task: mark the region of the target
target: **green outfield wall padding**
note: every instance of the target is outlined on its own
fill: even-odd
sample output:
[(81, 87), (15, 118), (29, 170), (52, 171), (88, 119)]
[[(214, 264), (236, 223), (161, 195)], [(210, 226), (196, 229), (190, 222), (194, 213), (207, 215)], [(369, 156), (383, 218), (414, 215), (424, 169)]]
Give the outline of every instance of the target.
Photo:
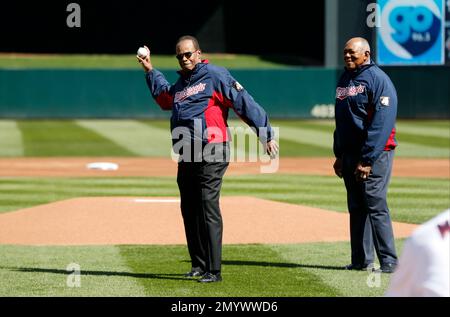
[[(62, 70), (58, 69), (12, 70), (2, 69), (0, 73), (0, 118), (168, 118), (171, 112), (162, 111), (152, 98), (145, 82), (144, 72), (137, 70)], [(284, 118), (319, 118), (332, 117), (336, 82), (342, 70), (318, 68), (293, 68), (274, 70), (231, 70), (232, 75), (251, 93), (256, 101), (265, 108), (271, 117)], [(399, 100), (399, 118), (448, 118), (450, 111), (450, 69), (446, 67), (430, 67), (398, 68), (393, 67), (384, 69), (391, 77), (398, 90)], [(177, 78), (176, 70), (161, 70), (170, 82), (174, 82)]]
[(387, 67), (382, 69), (390, 76), (396, 87), (399, 100), (399, 117), (404, 118), (423, 118), (446, 119), (450, 119), (450, 67), (425, 66), (419, 67)]

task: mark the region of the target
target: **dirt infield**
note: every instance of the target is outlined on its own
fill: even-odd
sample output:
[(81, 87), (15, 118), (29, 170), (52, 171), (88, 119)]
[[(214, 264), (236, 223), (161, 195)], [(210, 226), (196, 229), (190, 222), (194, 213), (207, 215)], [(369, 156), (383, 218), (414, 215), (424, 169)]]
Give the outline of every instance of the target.
[[(39, 245), (98, 245), (121, 244), (185, 244), (185, 239), (178, 199), (174, 198), (116, 198), (99, 197), (71, 199), (12, 212), (0, 214), (0, 244)], [(224, 221), (224, 244), (251, 243), (294, 243), (328, 241), (348, 241), (348, 214), (291, 204), (275, 202), (251, 197), (222, 197), (221, 202)], [(143, 158), (91, 157), (89, 158), (8, 158), (0, 159), (0, 177), (131, 177), (176, 176), (177, 164), (168, 158)], [(446, 159), (414, 159), (396, 158), (394, 162), (393, 175), (407, 177), (425, 177), (450, 178), (450, 162)], [(282, 158), (279, 163), (278, 173), (314, 175), (334, 175), (332, 168), (333, 158)], [(264, 163), (231, 163), (226, 175), (258, 174)], [(114, 171), (89, 170), (86, 165), (93, 162), (111, 162), (119, 164), (119, 169)], [(417, 225), (394, 223), (395, 238), (407, 237)]]
[[(0, 215), (0, 244), (27, 245), (109, 245), (132, 244), (185, 244), (185, 239), (178, 199), (173, 197), (123, 197), (119, 198), (101, 197), (71, 199), (21, 210)], [(315, 208), (248, 197), (235, 197), (222, 197), (221, 204), (224, 226), (224, 236), (223, 240), (225, 244), (255, 243), (295, 243), (329, 241), (348, 241), (349, 237), (348, 227), (349, 217), (347, 213), (341, 213)], [(394, 233), (396, 238), (407, 237), (418, 226), (394, 222)]]
[[(143, 158), (94, 157), (90, 158), (6, 158), (0, 159), (0, 177), (33, 177), (37, 176), (50, 177), (94, 177), (135, 176), (172, 176), (176, 175), (177, 164), (168, 158)], [(450, 178), (450, 161), (446, 159), (422, 159), (394, 158), (393, 176), (410, 177), (423, 177)], [(333, 158), (280, 158), (278, 173), (316, 175), (334, 175), (332, 167)], [(259, 174), (261, 167), (268, 163), (231, 163), (226, 175)], [(92, 162), (111, 162), (119, 164), (119, 169), (115, 171), (88, 170), (86, 165)]]

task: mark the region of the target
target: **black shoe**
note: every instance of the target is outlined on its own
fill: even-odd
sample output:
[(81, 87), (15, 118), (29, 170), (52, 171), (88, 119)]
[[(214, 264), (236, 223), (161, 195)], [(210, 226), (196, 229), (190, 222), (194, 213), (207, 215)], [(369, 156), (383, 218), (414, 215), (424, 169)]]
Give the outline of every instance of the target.
[(213, 273), (208, 272), (204, 274), (201, 279), (198, 280), (198, 282), (203, 283), (219, 282), (222, 281), (222, 278), (220, 273), (213, 274)]
[(397, 264), (393, 263), (386, 263), (381, 265), (379, 271), (381, 271), (383, 273), (393, 273), (395, 271)]
[(374, 265), (373, 263), (365, 264), (352, 264), (354, 263), (347, 265), (343, 268), (346, 270), (372, 270), (374, 269)]
[(204, 273), (203, 271), (192, 270), (192, 271), (185, 273), (184, 276), (187, 277), (191, 278), (194, 277), (200, 277), (205, 274)]

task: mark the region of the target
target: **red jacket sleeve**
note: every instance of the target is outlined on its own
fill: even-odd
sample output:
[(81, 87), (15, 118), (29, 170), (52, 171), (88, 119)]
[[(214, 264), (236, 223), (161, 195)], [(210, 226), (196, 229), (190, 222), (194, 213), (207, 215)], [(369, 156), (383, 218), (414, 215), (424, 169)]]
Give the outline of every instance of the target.
[(150, 91), (153, 97), (160, 107), (164, 110), (172, 110), (174, 96), (172, 92), (172, 87), (161, 72), (155, 69), (151, 71), (146, 73), (146, 81)]
[(228, 102), (228, 103), (239, 117), (251, 127), (255, 129), (255, 131), (262, 142), (265, 143), (275, 138), (274, 132), (269, 122), (268, 114), (265, 111), (254, 99), (231, 75), (227, 70), (221, 70), (223, 71), (218, 73), (221, 92)]

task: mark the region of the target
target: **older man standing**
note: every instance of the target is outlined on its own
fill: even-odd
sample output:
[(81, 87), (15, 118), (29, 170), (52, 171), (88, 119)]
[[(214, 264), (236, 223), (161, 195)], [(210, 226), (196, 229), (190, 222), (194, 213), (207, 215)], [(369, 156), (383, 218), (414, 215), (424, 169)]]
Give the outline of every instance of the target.
[(344, 53), (345, 71), (340, 78), (336, 89), (335, 110), (336, 128), (334, 134), (334, 152), (336, 159), (333, 167), (337, 176), (343, 177), (347, 192), (347, 200), (350, 217), (351, 262), (345, 269), (358, 270), (373, 266), (374, 258), (374, 245), (381, 267), (381, 272), (392, 273), (397, 265), (397, 257), (395, 247), (391, 220), (387, 203), (387, 191), (390, 178), (395, 148), (397, 144), (395, 137), (395, 124), (397, 109), (397, 96), (395, 88), (389, 77), (376, 65), (371, 61), (369, 43), (363, 38), (352, 38), (345, 44)]
[(153, 67), (149, 54), (145, 59), (137, 57), (145, 72), (145, 77), (151, 94), (162, 109), (172, 111), (171, 122), (172, 138), (174, 151), (180, 155), (178, 166), (177, 181), (180, 193), (182, 213), (189, 254), (191, 258), (191, 270), (184, 275), (187, 277), (201, 277), (198, 281), (202, 283), (220, 282), (222, 278), (221, 273), (223, 224), (219, 203), (222, 180), (229, 163), (229, 144), (230, 138), (227, 128), (228, 110), (232, 109), (250, 126), (254, 128), (269, 155), (275, 157), (278, 152), (278, 146), (266, 112), (253, 98), (231, 75), (225, 68), (212, 65), (202, 58), (202, 52), (196, 37), (187, 35), (179, 38), (176, 44), (176, 57), (181, 68), (178, 80), (172, 85), (167, 81), (162, 73)]

